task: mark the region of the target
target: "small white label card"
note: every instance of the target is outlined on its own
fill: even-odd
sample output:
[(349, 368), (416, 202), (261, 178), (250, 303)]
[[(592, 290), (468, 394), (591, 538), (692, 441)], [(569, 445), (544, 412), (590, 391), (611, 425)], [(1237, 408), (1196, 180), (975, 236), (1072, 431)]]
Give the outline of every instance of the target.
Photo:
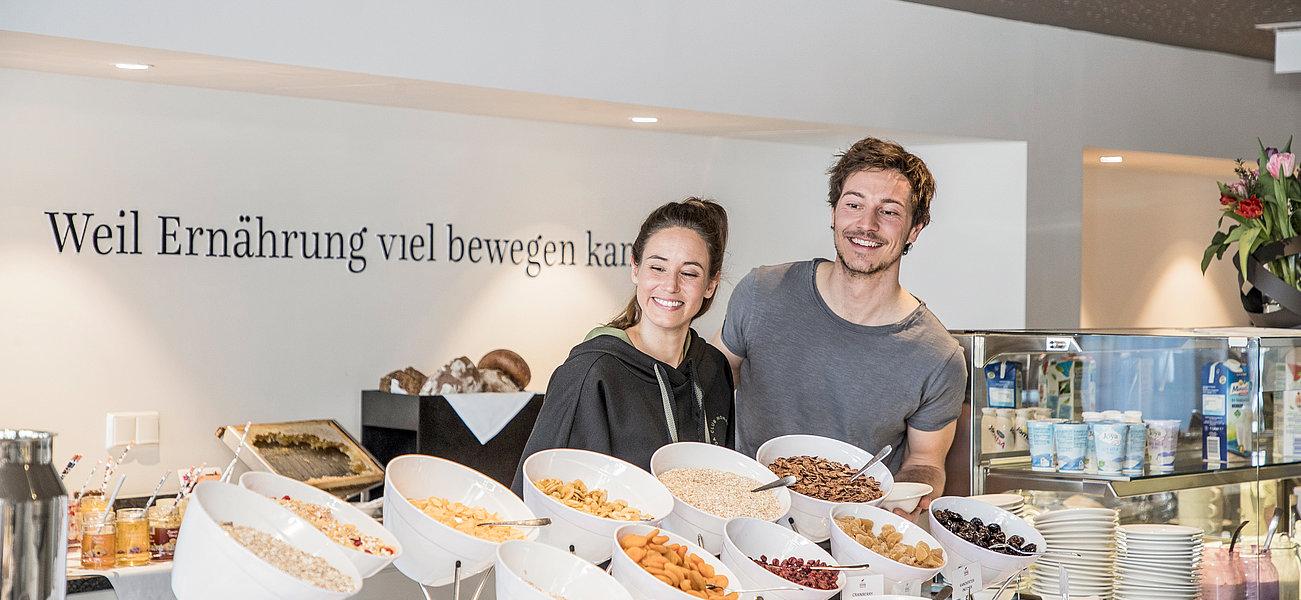
[(882, 574), (868, 574), (863, 571), (853, 571), (848, 575), (842, 596), (845, 600), (852, 600), (862, 598), (866, 598), (884, 595), (884, 579)]
[(891, 593), (894, 594), (909, 596), (921, 596), (922, 581), (903, 581), (897, 583)]
[(946, 567), (941, 571), (945, 579), (954, 589), (953, 598), (966, 598), (984, 589), (980, 566), (975, 563), (964, 563), (962, 564), (952, 564)]

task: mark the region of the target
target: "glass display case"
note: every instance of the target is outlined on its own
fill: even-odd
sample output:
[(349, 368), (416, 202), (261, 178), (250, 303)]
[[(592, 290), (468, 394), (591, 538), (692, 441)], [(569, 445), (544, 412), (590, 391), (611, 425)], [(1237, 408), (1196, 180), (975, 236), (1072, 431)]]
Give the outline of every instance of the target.
[[(950, 471), (970, 495), (1010, 494), (1023, 496), (1025, 516), (1066, 508), (1109, 508), (1117, 511), (1120, 524), (1176, 524), (1201, 529), (1208, 549), (1226, 544), (1244, 520), (1236, 557), (1264, 540), (1271, 517), (1280, 509), (1279, 533), (1271, 542), (1280, 573), (1287, 571), (1292, 591), (1280, 597), (1298, 598), (1295, 545), (1287, 534), (1296, 523), (1294, 480), (1301, 474), (1301, 332), (1248, 328), (1176, 330), (1054, 331), (953, 331), (969, 358), (968, 402), (950, 461)], [(957, 464), (966, 465), (968, 473), (954, 473)], [(1264, 576), (1258, 564), (1253, 574)]]

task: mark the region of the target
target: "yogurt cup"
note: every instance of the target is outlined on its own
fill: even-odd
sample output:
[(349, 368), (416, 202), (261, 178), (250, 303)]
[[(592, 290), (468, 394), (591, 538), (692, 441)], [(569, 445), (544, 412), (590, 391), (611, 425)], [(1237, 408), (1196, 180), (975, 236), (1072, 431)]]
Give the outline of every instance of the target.
[(1157, 472), (1168, 472), (1173, 470), (1176, 451), (1183, 421), (1176, 419), (1147, 421), (1147, 442), (1148, 464), (1150, 469)]
[(1087, 450), (1089, 426), (1084, 423), (1063, 422), (1054, 424), (1053, 431), (1057, 469), (1062, 472), (1084, 472), (1084, 462)]
[(1028, 446), (1031, 457), (1031, 469), (1035, 471), (1056, 471), (1055, 452), (1054, 422), (1050, 420), (1037, 420), (1027, 422)]
[(1125, 458), (1122, 464), (1122, 472), (1128, 474), (1143, 474), (1146, 456), (1147, 426), (1142, 423), (1131, 423), (1127, 425)]
[(1097, 472), (1105, 474), (1119, 474), (1122, 470), (1122, 464), (1126, 455), (1127, 432), (1129, 425), (1121, 422), (1103, 421), (1089, 424), (1092, 434), (1095, 450)]

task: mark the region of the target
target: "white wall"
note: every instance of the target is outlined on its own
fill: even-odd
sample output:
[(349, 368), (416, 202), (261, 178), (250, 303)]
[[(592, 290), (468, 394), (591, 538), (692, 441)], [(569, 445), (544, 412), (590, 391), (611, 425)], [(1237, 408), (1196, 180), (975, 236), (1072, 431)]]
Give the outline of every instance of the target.
[(667, 107), (1028, 142), (1027, 205), (1027, 322), (1034, 327), (1069, 327), (1077, 324), (1080, 297), (1082, 150), (1086, 145), (1208, 156), (1235, 156), (1251, 152), (1253, 138), (1301, 121), (1301, 76), (1275, 76), (1266, 62), (989, 17), (890, 0), (840, 0), (825, 2), (770, 2), (748, 7), (725, 1), (671, 0), (649, 3), (586, 0), (558, 3), (522, 3), (514, 1), (353, 3), (342, 0), (286, 0), (272, 4), (253, 0), (131, 0), (93, 5), (74, 0), (10, 0), (0, 6), (0, 29), (340, 70)]
[[(59, 431), (58, 455), (99, 454), (106, 410), (160, 410), (164, 444), (127, 470), (129, 493), (146, 492), (161, 468), (200, 463), (223, 464), (230, 455), (211, 435), (223, 423), (333, 417), (356, 433), (359, 390), (376, 386), (380, 374), (409, 364), (428, 371), (460, 353), (476, 358), (493, 347), (514, 347), (533, 365), (537, 390), (587, 329), (612, 315), (632, 290), (625, 269), (552, 268), (531, 279), (515, 266), (383, 262), (370, 239), (366, 271), (352, 275), (342, 262), (157, 256), (159, 214), (180, 216), (187, 225), (236, 227), (238, 215), (264, 215), (269, 225), (328, 230), (421, 231), (426, 221), (454, 223), (466, 235), (582, 239), (585, 228), (606, 239), (631, 239), (646, 211), (663, 202), (694, 194), (716, 197), (730, 209), (733, 232), (722, 299), (698, 328), (708, 334), (718, 327), (731, 285), (752, 266), (830, 254), (825, 171), (836, 149), (518, 121), (24, 72), (0, 70), (0, 180), (6, 183), (0, 210), (0, 331), (0, 422)], [(1019, 326), (1024, 240), (1014, 234), (1026, 202), (1023, 189), (1001, 182), (1024, 171), (1024, 148), (1011, 143), (918, 147), (935, 168), (940, 190), (933, 224), (904, 265), (909, 284), (952, 326)], [(74, 211), (114, 217), (119, 209), (139, 209), (143, 218), (140, 256), (57, 253), (45, 211)], [(978, 295), (966, 286), (972, 247), (1009, 263)], [(1007, 233), (990, 239), (991, 226)]]
[(1236, 272), (1230, 262), (1231, 252), (1224, 260), (1212, 262), (1204, 276), (1199, 263), (1220, 215), (1216, 182), (1233, 180), (1232, 163), (1227, 161), (1221, 175), (1134, 169), (1104, 165), (1084, 168), (1084, 214), (1082, 270), (1081, 326), (1096, 328), (1133, 327), (1197, 327), (1250, 324), (1236, 291)]

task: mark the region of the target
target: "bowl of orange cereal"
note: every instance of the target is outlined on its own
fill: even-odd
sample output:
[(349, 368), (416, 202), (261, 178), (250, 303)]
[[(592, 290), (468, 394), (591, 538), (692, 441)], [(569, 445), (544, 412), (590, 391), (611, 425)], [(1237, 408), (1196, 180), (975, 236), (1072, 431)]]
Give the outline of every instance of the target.
[(584, 450), (570, 449), (551, 449), (536, 453), (525, 460), (522, 470), (526, 483), (523, 490), (524, 502), (537, 516), (551, 518), (554, 523), (540, 532), (538, 541), (573, 553), (593, 563), (602, 563), (611, 557), (610, 538), (619, 527), (632, 521), (655, 525), (671, 513), (674, 507), (673, 497), (665, 486), (649, 473), (620, 459)]
[(453, 582), (460, 564), (459, 574), (462, 579), (481, 572), (493, 564), (497, 547), (500, 543), (511, 540), (535, 540), (539, 533), (537, 528), (483, 525), (489, 523), (535, 519), (532, 511), (507, 488), (491, 478), (470, 468), (448, 460), (426, 455), (404, 455), (392, 460), (386, 470), (383, 504), (384, 527), (395, 534), (404, 552), (393, 563), (404, 575), (424, 585), (442, 586)]

